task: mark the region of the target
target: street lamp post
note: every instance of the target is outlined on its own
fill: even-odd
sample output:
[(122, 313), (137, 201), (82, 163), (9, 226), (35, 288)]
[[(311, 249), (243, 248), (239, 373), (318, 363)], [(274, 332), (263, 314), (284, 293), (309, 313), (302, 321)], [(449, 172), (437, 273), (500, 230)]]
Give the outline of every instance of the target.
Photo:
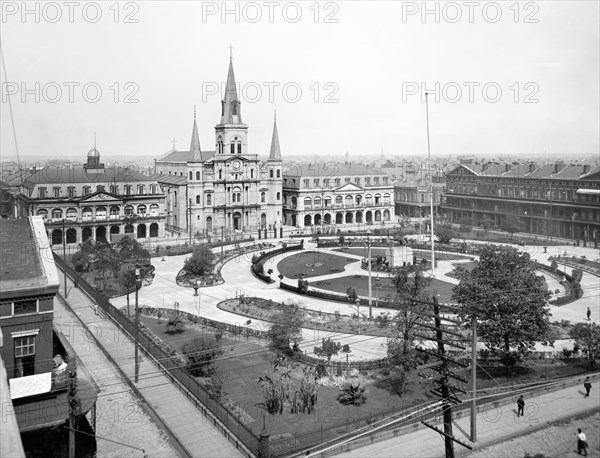
[(135, 379), (134, 377), (135, 383), (138, 383), (139, 377), (139, 347), (138, 343), (139, 323), (138, 300), (138, 293), (140, 286), (140, 269), (136, 267), (135, 272), (136, 279), (135, 298)]
[(355, 301), (355, 302), (357, 306), (357, 310), (358, 328), (358, 333), (360, 336), (360, 298), (356, 297), (358, 298)]

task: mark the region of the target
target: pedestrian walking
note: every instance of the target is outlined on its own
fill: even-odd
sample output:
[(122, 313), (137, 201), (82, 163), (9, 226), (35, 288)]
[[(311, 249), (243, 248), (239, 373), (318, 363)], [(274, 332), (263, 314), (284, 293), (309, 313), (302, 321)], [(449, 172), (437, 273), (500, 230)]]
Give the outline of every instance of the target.
[(578, 452), (581, 456), (581, 452), (583, 449), (584, 455), (585, 456), (587, 456), (587, 439), (585, 433), (584, 434), (580, 428), (579, 427), (577, 436), (578, 440), (577, 444)]
[(518, 411), (518, 416), (524, 416), (524, 410), (525, 402), (522, 394), (518, 399), (517, 401)]
[(586, 314), (587, 316), (588, 321), (592, 320), (591, 319), (590, 316), (591, 318), (591, 311), (589, 307), (588, 306)]
[(592, 386), (588, 376), (585, 380), (584, 383), (584, 387), (586, 391), (586, 393), (585, 397), (589, 397), (590, 391)]

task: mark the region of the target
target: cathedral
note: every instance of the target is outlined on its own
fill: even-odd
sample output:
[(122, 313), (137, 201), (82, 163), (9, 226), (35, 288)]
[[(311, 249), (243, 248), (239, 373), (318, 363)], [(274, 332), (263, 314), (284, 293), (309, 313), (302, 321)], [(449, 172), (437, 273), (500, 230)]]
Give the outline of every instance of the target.
[(195, 111), (189, 152), (171, 150), (165, 157), (155, 160), (155, 178), (162, 187), (166, 195), (166, 230), (191, 233), (195, 236), (203, 235), (220, 237), (221, 233), (255, 235), (259, 229), (279, 229), (282, 224), (282, 160), (275, 118), (270, 153), (267, 161), (260, 160), (257, 154), (250, 154), (248, 148), (248, 125), (243, 122), (240, 102), (237, 91), (232, 61), (230, 57), (225, 93), (221, 105), (220, 123), (215, 126), (215, 145), (212, 151), (201, 150)]

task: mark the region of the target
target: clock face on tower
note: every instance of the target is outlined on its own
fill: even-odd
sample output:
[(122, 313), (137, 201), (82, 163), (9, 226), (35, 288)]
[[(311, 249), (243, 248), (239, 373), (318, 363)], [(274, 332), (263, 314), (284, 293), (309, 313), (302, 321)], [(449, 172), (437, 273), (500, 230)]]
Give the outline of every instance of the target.
[(233, 169), (238, 170), (240, 169), (241, 165), (241, 161), (237, 160), (234, 160), (232, 164)]

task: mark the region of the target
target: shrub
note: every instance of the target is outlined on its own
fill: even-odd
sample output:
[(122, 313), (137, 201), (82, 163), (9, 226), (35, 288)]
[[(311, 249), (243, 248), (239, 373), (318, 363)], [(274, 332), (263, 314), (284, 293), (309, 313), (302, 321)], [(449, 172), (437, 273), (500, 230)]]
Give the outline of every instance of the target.
[(192, 376), (211, 376), (214, 371), (212, 364), (213, 361), (221, 352), (219, 344), (215, 341), (206, 341), (201, 337), (197, 337), (185, 343), (182, 347), (182, 352), (186, 358), (187, 362), (186, 369)]
[(367, 398), (365, 394), (365, 387), (362, 387), (360, 383), (356, 383), (347, 382), (349, 383), (344, 383), (340, 389), (341, 393), (338, 395), (337, 400), (344, 405), (352, 405), (359, 406), (365, 403)]

